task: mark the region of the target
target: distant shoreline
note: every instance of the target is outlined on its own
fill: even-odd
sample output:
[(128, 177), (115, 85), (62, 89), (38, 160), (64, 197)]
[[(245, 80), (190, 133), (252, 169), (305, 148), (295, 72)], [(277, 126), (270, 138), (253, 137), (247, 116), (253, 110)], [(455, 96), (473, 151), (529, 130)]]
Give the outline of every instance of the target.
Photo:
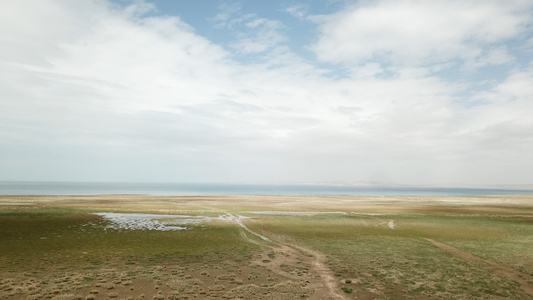
[(111, 195), (20, 195), (8, 196), (0, 195), (0, 209), (18, 209), (24, 206), (34, 208), (55, 206), (81, 208), (99, 208), (99, 212), (147, 212), (161, 214), (171, 214), (188, 215), (190, 210), (197, 211), (205, 211), (205, 207), (213, 207), (208, 212), (217, 214), (226, 213), (234, 210), (254, 216), (259, 212), (269, 214), (273, 212), (294, 215), (294, 212), (304, 212), (314, 214), (325, 212), (363, 214), (376, 214), (406, 212), (415, 213), (438, 212), (447, 214), (496, 215), (533, 216), (533, 194), (495, 195), (453, 195), (384, 196), (368, 195), (130, 195), (121, 195), (113, 194)]
[(82, 196), (109, 195), (159, 195), (196, 196), (233, 195), (246, 195), (313, 196), (337, 196), (341, 195), (352, 196), (463, 196), (488, 195), (514, 195), (533, 194), (533, 189), (520, 188), (454, 187), (379, 186), (330, 185), (294, 184), (219, 184), (185, 183), (121, 183), (45, 182), (12, 182), (0, 181), (0, 195), (57, 196), (73, 196), (78, 195)]

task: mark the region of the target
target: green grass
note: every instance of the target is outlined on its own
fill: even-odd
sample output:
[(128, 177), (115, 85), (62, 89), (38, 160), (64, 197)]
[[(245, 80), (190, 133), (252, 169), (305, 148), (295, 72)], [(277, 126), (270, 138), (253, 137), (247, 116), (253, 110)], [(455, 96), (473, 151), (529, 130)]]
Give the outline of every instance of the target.
[(352, 293), (353, 291), (353, 289), (345, 287), (342, 287), (341, 290), (345, 293)]
[[(441, 298), (511, 298), (520, 299), (524, 297), (517, 283), (502, 275), (488, 271), (486, 267), (475, 262), (459, 258), (432, 245), (422, 238), (429, 238), (444, 242), (480, 257), (511, 266), (521, 271), (530, 273), (533, 268), (533, 233), (532, 218), (444, 215), (398, 214), (373, 216), (349, 214), (347, 215), (319, 215), (312, 217), (301, 216), (271, 215), (249, 223), (250, 228), (269, 234), (282, 234), (288, 236), (302, 244), (309, 245), (327, 255), (328, 263), (337, 276), (351, 279), (354, 286), (361, 295), (372, 295), (382, 298), (436, 297)], [(394, 220), (395, 229), (390, 229), (387, 225), (388, 220)]]
[[(213, 298), (196, 295), (207, 299), (247, 295), (253, 298), (289, 298), (312, 297), (313, 291), (299, 282), (280, 277), (267, 268), (286, 258), (285, 254), (253, 243), (243, 237), (243, 230), (234, 222), (213, 221), (181, 231), (125, 230), (105, 229), (105, 220), (91, 213), (100, 211), (189, 214), (217, 216), (229, 211), (237, 213), (259, 207), (269, 208), (269, 202), (248, 202), (238, 207), (231, 199), (220, 201), (215, 197), (172, 200), (166, 198), (153, 207), (146, 203), (138, 203), (125, 196), (126, 202), (99, 200), (86, 206), (78, 199), (46, 202), (31, 206), (0, 206), (0, 289), (0, 298), (17, 299), (10, 289), (12, 283), (35, 277), (43, 280), (39, 298), (54, 297), (55, 288), (67, 293), (72, 286), (88, 292), (86, 285), (93, 288), (117, 282), (141, 280), (138, 286), (159, 287), (146, 293), (150, 299), (161, 291), (179, 291), (179, 283), (185, 280), (201, 282), (205, 285), (197, 288), (213, 294)], [(513, 215), (520, 207), (491, 207), (486, 211), (479, 205), (456, 207), (441, 206), (406, 209), (386, 214), (366, 214), (360, 213), (301, 215), (248, 214), (251, 218), (243, 221), (250, 229), (273, 239), (298, 244), (318, 251), (325, 255), (327, 264), (338, 283), (338, 288), (347, 298), (408, 299), (533, 299), (521, 290), (519, 284), (503, 274), (492, 271), (482, 264), (452, 255), (424, 239), (432, 239), (484, 259), (533, 275), (533, 218), (528, 207), (523, 213)], [(306, 276), (310, 266), (299, 260), (280, 264), (279, 268), (293, 275)], [(284, 209), (297, 211), (310, 209), (303, 198), (274, 198), (275, 203), (284, 203)], [(355, 211), (356, 202), (349, 203), (350, 210), (331, 200), (323, 207), (329, 210)], [(129, 282), (120, 293), (120, 299), (129, 292)], [(320, 202), (315, 200), (311, 207), (321, 212)], [(394, 230), (388, 227), (389, 220), (394, 222)], [(377, 205), (375, 209), (391, 208)], [(508, 215), (498, 214), (499, 208)], [(26, 281), (30, 287), (36, 282)]]
[(240, 229), (232, 224), (217, 222), (211, 222), (208, 226), (179, 231), (119, 230), (109, 229), (97, 225), (103, 222), (99, 216), (81, 213), (71, 209), (52, 209), (47, 208), (40, 210), (20, 210), (0, 211), (0, 258), (7, 264), (17, 264), (22, 261), (28, 262), (32, 261), (47, 260), (59, 265), (64, 264), (68, 265), (78, 261), (88, 265), (96, 265), (113, 260), (163, 261), (170, 259), (200, 259), (204, 255), (211, 255), (216, 251), (218, 255), (246, 255), (258, 250), (257, 246), (247, 243), (240, 238)]

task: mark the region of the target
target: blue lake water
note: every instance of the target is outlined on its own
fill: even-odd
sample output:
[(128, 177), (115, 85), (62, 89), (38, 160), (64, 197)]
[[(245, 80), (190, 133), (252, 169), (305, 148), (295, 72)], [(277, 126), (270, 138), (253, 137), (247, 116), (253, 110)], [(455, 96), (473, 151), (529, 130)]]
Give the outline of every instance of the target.
[(87, 195), (110, 194), (142, 194), (165, 195), (224, 195), (237, 194), (244, 195), (248, 194), (253, 195), (384, 195), (487, 195), (510, 194), (533, 194), (533, 190), (519, 189), (466, 188), (418, 187), (407, 186), (397, 187), (370, 187), (339, 185), (304, 185), (246, 184), (166, 183), (105, 183), (83, 182), (0, 182), (0, 195)]

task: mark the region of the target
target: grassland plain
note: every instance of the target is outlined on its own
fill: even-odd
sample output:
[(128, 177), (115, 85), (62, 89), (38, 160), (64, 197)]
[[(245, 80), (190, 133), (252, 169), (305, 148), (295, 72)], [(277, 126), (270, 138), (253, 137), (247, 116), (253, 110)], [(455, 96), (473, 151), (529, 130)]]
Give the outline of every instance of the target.
[[(376, 196), (183, 196), (110, 195), (106, 196), (0, 196), (0, 299), (533, 299), (533, 196), (529, 195), (380, 197)], [(95, 214), (100, 212), (131, 213), (208, 217), (204, 221), (185, 224), (186, 230), (144, 230), (108, 226), (111, 221)]]

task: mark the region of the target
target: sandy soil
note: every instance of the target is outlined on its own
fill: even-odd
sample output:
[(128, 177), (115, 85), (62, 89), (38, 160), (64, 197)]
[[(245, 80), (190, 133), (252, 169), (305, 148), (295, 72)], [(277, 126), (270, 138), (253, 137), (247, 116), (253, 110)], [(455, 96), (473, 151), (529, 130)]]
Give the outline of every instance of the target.
[(93, 196), (0, 196), (0, 205), (19, 205), (23, 204), (45, 206), (49, 205), (71, 207), (116, 210), (125, 210), (143, 212), (149, 211), (166, 212), (172, 214), (177, 212), (184, 213), (188, 211), (211, 213), (233, 212), (238, 213), (266, 211), (268, 213), (326, 213), (371, 213), (382, 214), (408, 212), (433, 213), (491, 214), (508, 215), (533, 215), (533, 195), (455, 196), (273, 196), (243, 195), (197, 196), (122, 195), (97, 195)]

